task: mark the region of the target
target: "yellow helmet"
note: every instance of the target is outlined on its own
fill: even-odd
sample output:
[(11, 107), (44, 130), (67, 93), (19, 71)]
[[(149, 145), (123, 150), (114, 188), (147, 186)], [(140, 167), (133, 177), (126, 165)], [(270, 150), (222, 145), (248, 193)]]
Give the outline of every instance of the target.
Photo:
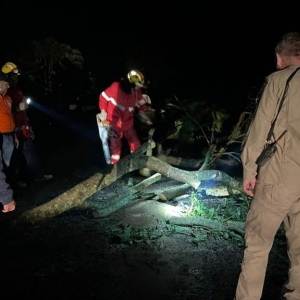
[(127, 76), (130, 83), (134, 83), (136, 85), (140, 87), (144, 87), (144, 76), (140, 71), (136, 70), (130, 70), (132, 71), (128, 72)]
[(2, 72), (5, 74), (14, 73), (19, 75), (19, 70), (17, 66), (13, 63), (12, 62), (8, 62), (4, 64), (2, 68)]

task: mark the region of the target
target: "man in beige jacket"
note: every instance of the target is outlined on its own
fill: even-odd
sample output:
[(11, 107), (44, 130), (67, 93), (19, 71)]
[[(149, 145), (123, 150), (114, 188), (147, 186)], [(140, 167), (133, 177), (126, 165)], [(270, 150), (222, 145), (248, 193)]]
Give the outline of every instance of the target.
[[(273, 244), (274, 238), (283, 221), (288, 244), (288, 255), (290, 260), (289, 279), (285, 286), (288, 291), (284, 294), (287, 300), (300, 300), (300, 70), (296, 73), (287, 86), (286, 92), (284, 93), (288, 77), (300, 66), (300, 33), (291, 32), (284, 35), (275, 47), (277, 71), (267, 76), (253, 122), (250, 126), (247, 139), (242, 153), (243, 171), (243, 189), (249, 196), (253, 197), (246, 221), (245, 246), (244, 256), (235, 296), (235, 300), (257, 300), (261, 299), (269, 253)], [(279, 110), (273, 134), (273, 141), (278, 138), (286, 129), (288, 131), (277, 144), (277, 151), (264, 166), (258, 168), (256, 161), (264, 146), (272, 122)], [(281, 98), (284, 98), (282, 108), (278, 109)]]

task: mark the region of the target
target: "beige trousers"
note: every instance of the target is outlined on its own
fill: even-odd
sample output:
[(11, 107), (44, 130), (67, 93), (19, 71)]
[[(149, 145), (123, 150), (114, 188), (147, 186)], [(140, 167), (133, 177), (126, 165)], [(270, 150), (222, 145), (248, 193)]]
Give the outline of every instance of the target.
[(247, 217), (246, 223), (245, 242), (246, 247), (236, 291), (236, 300), (260, 300), (262, 294), (269, 254), (272, 247), (275, 235), (282, 222), (284, 222), (288, 245), (288, 255), (290, 260), (289, 281), (286, 287), (292, 291), (285, 294), (286, 299), (291, 300), (300, 299), (300, 192), (288, 190), (281, 186), (269, 185), (258, 182)]

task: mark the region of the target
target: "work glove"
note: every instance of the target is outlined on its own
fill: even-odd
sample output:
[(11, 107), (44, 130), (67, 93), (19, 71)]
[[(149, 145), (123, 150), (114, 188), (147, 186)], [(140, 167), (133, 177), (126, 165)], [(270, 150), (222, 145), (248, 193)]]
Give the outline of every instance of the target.
[(146, 103), (150, 105), (151, 104), (151, 100), (149, 96), (147, 94), (143, 94), (142, 97), (145, 102)]
[(103, 110), (101, 110), (101, 114), (100, 112), (99, 117), (102, 122), (106, 120), (107, 116), (107, 112)]

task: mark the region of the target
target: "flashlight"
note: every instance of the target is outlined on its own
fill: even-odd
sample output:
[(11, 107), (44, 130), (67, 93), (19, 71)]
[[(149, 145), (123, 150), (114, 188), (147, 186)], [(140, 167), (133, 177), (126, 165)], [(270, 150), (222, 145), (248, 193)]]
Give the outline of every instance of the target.
[(29, 105), (31, 101), (31, 99), (29, 98), (27, 98), (26, 101), (27, 104)]

